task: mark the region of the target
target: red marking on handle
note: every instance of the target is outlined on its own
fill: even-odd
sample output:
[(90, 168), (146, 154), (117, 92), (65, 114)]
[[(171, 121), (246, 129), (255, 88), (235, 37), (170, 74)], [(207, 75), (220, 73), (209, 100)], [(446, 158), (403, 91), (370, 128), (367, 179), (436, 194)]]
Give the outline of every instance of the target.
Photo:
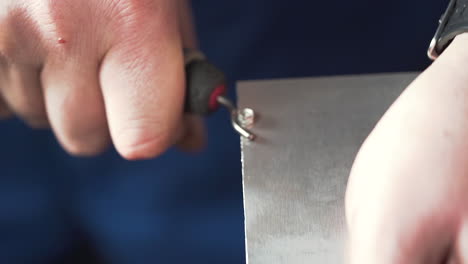
[(210, 111), (214, 111), (218, 109), (219, 108), (219, 104), (217, 100), (218, 97), (223, 95), (227, 92), (227, 88), (225, 84), (220, 84), (222, 85), (217, 86), (210, 96), (209, 105), (209, 109)]
[(59, 43), (57, 44), (65, 44), (67, 41), (63, 38), (58, 38), (57, 42)]

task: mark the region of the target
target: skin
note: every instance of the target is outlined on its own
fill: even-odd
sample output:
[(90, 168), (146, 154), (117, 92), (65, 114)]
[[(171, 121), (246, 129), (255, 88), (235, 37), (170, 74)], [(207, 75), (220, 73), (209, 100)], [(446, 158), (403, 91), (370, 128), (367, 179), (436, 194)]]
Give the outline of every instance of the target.
[[(175, 143), (187, 150), (201, 148), (203, 141), (203, 128), (198, 118), (183, 115), (184, 81), (182, 47), (196, 47), (196, 42), (188, 5), (185, 1), (167, 0), (1, 0), (0, 5), (0, 119), (15, 115), (34, 128), (50, 127), (64, 148), (73, 155), (86, 156), (98, 154), (112, 143), (123, 157), (131, 160), (156, 157)], [(460, 35), (438, 60), (410, 85), (384, 116), (363, 145), (353, 166), (346, 196), (346, 212), (350, 233), (349, 264), (369, 264), (468, 263), (468, 142), (465, 135), (468, 130), (468, 73), (468, 36)]]
[(468, 263), (468, 142), (466, 138), (468, 127), (468, 34), (463, 34), (456, 38), (446, 51), (424, 72), (410, 85), (386, 113), (366, 140), (357, 156), (351, 172), (346, 198), (346, 208), (347, 220), (350, 232), (349, 255), (349, 264), (446, 264), (459, 264)]
[(89, 156), (99, 154), (112, 143), (123, 157), (130, 160), (154, 158), (176, 143), (187, 151), (201, 148), (203, 143), (203, 126), (197, 117), (183, 115), (183, 105), (185, 93), (185, 83), (182, 47), (197, 47), (188, 3), (183, 0), (105, 0), (86, 1), (66, 0), (2, 0), (0, 4), (0, 118), (6, 118), (12, 115), (18, 116), (33, 128), (51, 128), (64, 149), (75, 156)]

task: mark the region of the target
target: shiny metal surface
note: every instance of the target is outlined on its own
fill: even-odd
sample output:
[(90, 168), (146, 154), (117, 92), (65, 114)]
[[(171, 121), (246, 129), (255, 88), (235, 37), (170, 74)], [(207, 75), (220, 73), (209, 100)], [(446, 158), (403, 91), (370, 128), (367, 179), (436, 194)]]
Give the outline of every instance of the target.
[[(218, 96), (217, 100), (219, 104), (227, 108), (230, 113), (231, 117), (231, 123), (234, 129), (243, 137), (251, 141), (255, 140), (256, 135), (249, 131), (247, 126), (252, 127), (253, 123), (254, 110), (249, 108), (241, 109), (237, 109), (233, 103), (227, 98), (223, 96)], [(250, 115), (250, 119), (246, 114)]]
[(344, 213), (344, 195), (349, 171), (359, 147), (378, 120), (407, 85), (416, 77), (416, 73), (402, 73), (400, 74), (389, 74), (282, 80), (239, 82), (238, 87), (238, 103), (240, 108), (249, 107), (255, 109), (258, 118), (252, 130), (257, 136), (256, 142), (242, 139), (244, 195), (247, 257), (248, 264), (305, 264), (333, 264), (344, 263), (346, 232)]

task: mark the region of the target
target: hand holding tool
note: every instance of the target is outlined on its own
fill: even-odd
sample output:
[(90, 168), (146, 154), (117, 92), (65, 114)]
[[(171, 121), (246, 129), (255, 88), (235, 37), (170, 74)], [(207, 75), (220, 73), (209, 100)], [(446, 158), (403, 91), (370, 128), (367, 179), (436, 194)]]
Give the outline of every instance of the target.
[(254, 113), (252, 109), (244, 109), (238, 110), (235, 106), (225, 95), (227, 91), (225, 76), (218, 68), (208, 61), (204, 55), (199, 51), (188, 49), (184, 50), (185, 59), (186, 81), (187, 88), (185, 106), (185, 112), (203, 116), (207, 116), (217, 110), (220, 105), (225, 107), (230, 111), (232, 124), (235, 130), (242, 136), (250, 140), (255, 140), (255, 135), (246, 128), (253, 123)]

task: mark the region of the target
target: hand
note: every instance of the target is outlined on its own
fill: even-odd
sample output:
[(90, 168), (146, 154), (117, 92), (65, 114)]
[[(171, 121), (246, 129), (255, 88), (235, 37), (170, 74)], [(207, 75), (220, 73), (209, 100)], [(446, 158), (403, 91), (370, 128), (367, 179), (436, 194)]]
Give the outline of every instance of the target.
[(347, 218), (350, 234), (350, 264), (455, 264), (468, 263), (468, 66), (468, 35), (460, 35), (432, 65), (413, 82), (387, 112), (365, 142), (354, 163), (349, 182), (346, 199)]
[(0, 117), (16, 114), (32, 127), (51, 127), (63, 147), (72, 154), (83, 156), (94, 155), (104, 150), (111, 141), (122, 156), (128, 159), (154, 158), (175, 143), (194, 149), (201, 147), (203, 131), (200, 119), (182, 116), (185, 93), (183, 47), (193, 47), (195, 43), (189, 15), (188, 4), (182, 0), (3, 0), (0, 4)]

